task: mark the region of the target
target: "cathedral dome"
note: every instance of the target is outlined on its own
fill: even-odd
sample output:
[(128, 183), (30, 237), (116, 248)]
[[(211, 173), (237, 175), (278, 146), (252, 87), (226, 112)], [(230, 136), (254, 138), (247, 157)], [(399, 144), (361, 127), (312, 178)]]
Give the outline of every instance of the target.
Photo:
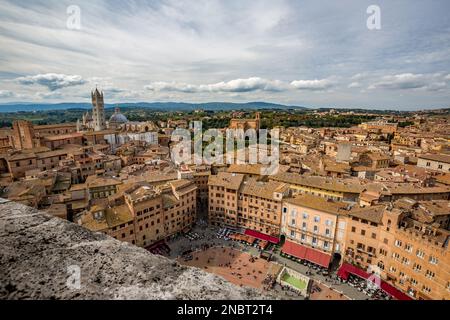
[(118, 123), (124, 123), (128, 122), (128, 120), (125, 115), (121, 114), (119, 108), (116, 108), (115, 111), (115, 113), (110, 117), (109, 122)]

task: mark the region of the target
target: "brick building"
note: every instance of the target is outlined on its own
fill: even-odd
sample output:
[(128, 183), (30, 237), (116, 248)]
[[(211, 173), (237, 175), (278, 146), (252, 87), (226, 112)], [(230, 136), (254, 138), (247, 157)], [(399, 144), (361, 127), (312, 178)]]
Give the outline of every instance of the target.
[(218, 175), (211, 175), (208, 182), (209, 192), (209, 211), (208, 209), (209, 221), (214, 225), (225, 225), (250, 229), (270, 235), (279, 235), (281, 223), (281, 203), (283, 198), (289, 195), (289, 190), (288, 185), (280, 182), (272, 181), (266, 182), (258, 181), (254, 178), (244, 179), (245, 175), (225, 172), (219, 172)]

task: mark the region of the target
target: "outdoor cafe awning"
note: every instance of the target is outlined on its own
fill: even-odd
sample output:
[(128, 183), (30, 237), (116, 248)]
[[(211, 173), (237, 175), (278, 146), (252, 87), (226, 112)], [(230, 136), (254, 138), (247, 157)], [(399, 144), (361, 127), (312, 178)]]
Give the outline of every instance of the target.
[(331, 260), (331, 255), (321, 252), (312, 248), (307, 247), (290, 241), (285, 241), (285, 244), (283, 245), (282, 252), (295, 257), (306, 260), (324, 267), (328, 268)]
[(277, 244), (279, 243), (279, 239), (276, 237), (264, 234), (255, 230), (247, 229), (245, 230), (245, 234), (256, 238), (258, 239), (267, 241), (272, 243)]
[(147, 250), (151, 250), (156, 248), (164, 244), (165, 244), (165, 240), (163, 239), (164, 240), (160, 240), (146, 247)]
[(407, 295), (393, 286), (381, 279), (376, 276), (370, 274), (359, 268), (348, 263), (343, 263), (339, 270), (337, 274), (340, 278), (344, 279), (348, 279), (349, 274), (353, 274), (360, 277), (360, 278), (367, 279), (375, 283), (375, 281), (379, 280), (380, 286), (381, 289), (392, 296), (398, 300), (412, 300), (412, 298)]

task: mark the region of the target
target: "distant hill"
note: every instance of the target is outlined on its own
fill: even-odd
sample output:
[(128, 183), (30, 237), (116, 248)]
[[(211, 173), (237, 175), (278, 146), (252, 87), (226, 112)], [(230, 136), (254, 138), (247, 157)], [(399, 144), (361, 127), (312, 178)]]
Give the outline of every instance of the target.
[[(279, 104), (263, 102), (234, 103), (224, 102), (195, 103), (173, 102), (155, 102), (151, 103), (147, 102), (139, 102), (137, 103), (127, 103), (105, 104), (105, 108), (112, 108), (116, 106), (123, 107), (142, 107), (165, 111), (189, 111), (198, 109), (211, 110), (228, 110), (251, 109), (308, 109), (300, 106), (290, 106)], [(7, 104), (0, 104), (0, 113), (5, 112), (35, 111), (56, 110), (79, 109), (91, 109), (92, 105), (89, 103), (66, 103), (50, 104), (28, 103), (9, 103)]]

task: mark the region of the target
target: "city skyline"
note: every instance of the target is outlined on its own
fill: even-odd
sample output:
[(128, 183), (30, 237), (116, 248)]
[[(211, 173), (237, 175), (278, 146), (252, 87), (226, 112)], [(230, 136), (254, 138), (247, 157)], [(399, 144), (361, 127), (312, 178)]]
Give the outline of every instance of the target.
[[(97, 86), (105, 91), (108, 103), (129, 102), (178, 101), (198, 103), (215, 101), (232, 102), (263, 101), (297, 106), (409, 110), (445, 108), (450, 96), (450, 56), (449, 39), (450, 23), (445, 15), (450, 5), (444, 0), (430, 3), (377, 1), (381, 14), (381, 30), (370, 30), (367, 26), (369, 1), (335, 3), (329, 2), (320, 9), (311, 2), (204, 2), (142, 1), (112, 2), (28, 1), (25, 5), (2, 0), (0, 4), (2, 25), (0, 35), (0, 103), (25, 101), (38, 103), (89, 102), (89, 90)], [(74, 11), (67, 10), (71, 5), (79, 6), (80, 29), (70, 29), (67, 24)]]

